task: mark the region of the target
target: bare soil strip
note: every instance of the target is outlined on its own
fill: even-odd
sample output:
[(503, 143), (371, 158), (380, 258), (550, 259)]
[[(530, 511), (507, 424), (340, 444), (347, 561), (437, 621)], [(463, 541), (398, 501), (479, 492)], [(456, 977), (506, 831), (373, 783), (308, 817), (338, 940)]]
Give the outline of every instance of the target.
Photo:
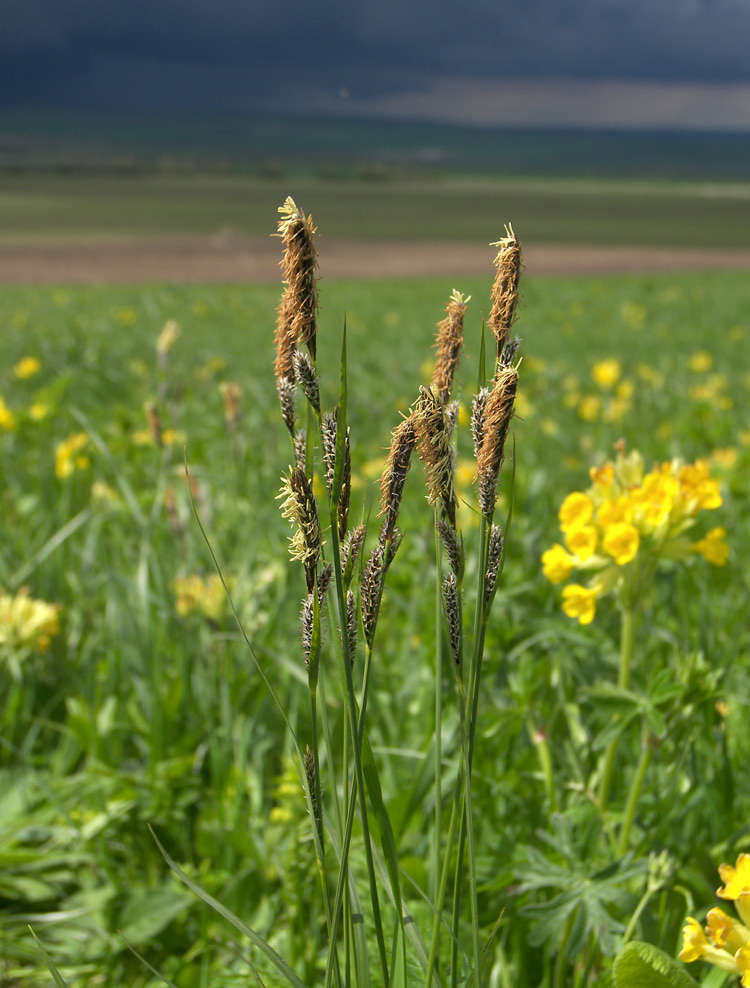
[[(218, 235), (214, 237), (193, 236), (153, 238), (0, 243), (0, 284), (66, 284), (168, 282), (271, 282), (279, 280), (279, 244), (277, 239)], [(359, 241), (327, 238), (320, 241), (320, 275), (332, 279), (354, 279), (479, 276), (491, 274), (494, 253), (492, 247), (464, 243)], [(750, 268), (750, 251), (525, 244), (525, 260), (528, 276), (593, 276), (630, 273), (639, 274), (691, 270)]]

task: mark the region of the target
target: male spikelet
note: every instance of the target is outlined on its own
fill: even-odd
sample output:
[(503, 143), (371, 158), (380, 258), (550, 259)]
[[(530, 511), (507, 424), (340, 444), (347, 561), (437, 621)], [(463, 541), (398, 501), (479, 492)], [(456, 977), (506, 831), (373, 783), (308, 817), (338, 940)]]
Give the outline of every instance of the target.
[(490, 245), (499, 248), (495, 261), (496, 274), (491, 293), (492, 305), (488, 321), (488, 325), (495, 338), (497, 347), (497, 359), (500, 360), (504, 348), (509, 338), (511, 327), (515, 318), (518, 301), (518, 287), (522, 264), (522, 251), (521, 244), (510, 225), (505, 230), (507, 236)]
[(450, 397), (455, 371), (458, 365), (463, 341), (463, 327), (464, 317), (470, 296), (465, 298), (459, 291), (453, 290), (447, 306), (445, 318), (438, 324), (436, 345), (437, 349), (436, 363), (431, 385), (438, 393), (442, 402), (447, 403)]
[(297, 466), (290, 469), (288, 476), (284, 478), (279, 497), (284, 499), (282, 503), (282, 516), (291, 520), (296, 526), (295, 534), (290, 538), (290, 557), (301, 561), (305, 569), (307, 589), (308, 593), (312, 592), (315, 585), (316, 574), (323, 544), (316, 503), (311, 486), (302, 468)]
[(380, 490), (381, 516), (385, 516), (382, 539), (386, 540), (390, 539), (400, 508), (406, 478), (410, 465), (411, 456), (416, 442), (415, 415), (413, 414), (401, 422), (393, 431), (390, 449), (380, 481)]
[(479, 492), (478, 497), (480, 509), (487, 518), (491, 516), (495, 506), (498, 474), (504, 460), (504, 448), (513, 412), (518, 380), (518, 372), (516, 367), (500, 367), (494, 385), (486, 401), (481, 428), (482, 440), (477, 457), (477, 473), (476, 478)]
[(314, 361), (316, 353), (316, 326), (318, 299), (315, 271), (317, 264), (317, 249), (314, 242), (316, 231), (311, 217), (298, 208), (291, 197), (287, 197), (279, 212), (278, 234), (282, 240), (284, 250), (281, 264), (284, 280), (287, 285), (279, 312), (284, 315), (290, 336), (296, 345), (306, 345)]
[(428, 503), (433, 504), (440, 500), (451, 527), (455, 527), (456, 500), (454, 486), (454, 472), (453, 449), (450, 443), (450, 434), (446, 424), (445, 408), (434, 388), (422, 388), (415, 412), (415, 425), (418, 443), (418, 454), (425, 467)]

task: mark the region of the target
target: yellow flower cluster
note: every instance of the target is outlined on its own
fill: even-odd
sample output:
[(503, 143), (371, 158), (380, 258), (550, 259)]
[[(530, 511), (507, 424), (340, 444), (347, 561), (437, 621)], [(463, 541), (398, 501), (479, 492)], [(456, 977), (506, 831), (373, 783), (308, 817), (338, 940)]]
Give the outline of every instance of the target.
[(734, 866), (723, 864), (719, 866), (719, 873), (724, 885), (715, 893), (721, 898), (733, 901), (741, 918), (741, 922), (718, 908), (711, 908), (707, 914), (705, 928), (694, 917), (688, 917), (683, 932), (683, 942), (678, 959), (689, 963), (699, 959), (703, 959), (727, 972), (742, 976), (741, 981), (742, 988), (750, 988), (750, 854), (740, 853)]
[(82, 451), (88, 444), (89, 438), (85, 431), (72, 435), (58, 444), (55, 453), (55, 474), (60, 480), (68, 477), (77, 469), (87, 469), (90, 465), (90, 460)]
[(32, 598), (24, 589), (15, 596), (0, 592), (0, 651), (15, 651), (26, 648), (44, 651), (49, 647), (51, 638), (58, 634), (60, 630), (58, 617), (60, 606)]
[(718, 484), (710, 475), (708, 464), (702, 459), (686, 466), (674, 461), (658, 464), (646, 474), (641, 456), (636, 450), (628, 454), (621, 448), (615, 461), (591, 470), (592, 486), (585, 492), (573, 492), (566, 497), (559, 511), (560, 527), (566, 544), (556, 544), (542, 555), (543, 573), (553, 584), (563, 582), (576, 570), (592, 573), (589, 585), (573, 584), (563, 589), (563, 611), (583, 624), (591, 623), (595, 615), (597, 598), (614, 590), (622, 594), (643, 587), (645, 575), (653, 570), (659, 559), (684, 560), (698, 553), (713, 565), (725, 565), (728, 553), (724, 528), (715, 528), (699, 541), (691, 543), (685, 534), (694, 524), (698, 511), (718, 508), (722, 502)]
[(219, 624), (224, 616), (227, 604), (226, 594), (220, 578), (216, 573), (204, 579), (196, 573), (187, 576), (175, 578), (172, 585), (176, 600), (175, 605), (178, 614), (183, 617), (193, 613), (201, 614), (214, 624)]

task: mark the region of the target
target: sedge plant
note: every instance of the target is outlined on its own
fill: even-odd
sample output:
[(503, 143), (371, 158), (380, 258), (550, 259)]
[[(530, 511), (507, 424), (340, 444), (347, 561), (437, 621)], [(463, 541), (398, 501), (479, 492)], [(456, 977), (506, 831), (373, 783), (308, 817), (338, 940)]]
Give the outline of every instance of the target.
[[(293, 526), (288, 555), (300, 567), (304, 590), (300, 615), (300, 664), (307, 682), (309, 736), (304, 739), (278, 703), (293, 744), (301, 792), (308, 811), (310, 843), (299, 852), (314, 854), (319, 878), (323, 951), (318, 959), (320, 983), (329, 986), (481, 985), (489, 938), (479, 915), (471, 781), (480, 704), (485, 635), (504, 560), (505, 534), (495, 520), (499, 477), (505, 458), (518, 378), (517, 340), (511, 339), (521, 268), (521, 245), (511, 228), (497, 244), (496, 270), (488, 325), (494, 342), (490, 362), (485, 359), (482, 336), (479, 385), (471, 421), (476, 467), (478, 544), (474, 593), (464, 587), (466, 552), (460, 525), (454, 473), (458, 403), (452, 399), (453, 378), (461, 355), (467, 298), (454, 291), (437, 330), (437, 356), (432, 382), (421, 389), (408, 414), (394, 428), (380, 484), (380, 509), (376, 520), (366, 504), (355, 521), (353, 508), (346, 333), (342, 344), (337, 404), (324, 408), (317, 355), (317, 248), (314, 222), (289, 197), (279, 211), (284, 289), (278, 309), (274, 371), (282, 418), (290, 441), (290, 463), (281, 480), (281, 513)], [(431, 774), (435, 806), (430, 841), (430, 888), (405, 881), (393, 822), (369, 733), (380, 712), (371, 694), (373, 668), (391, 643), (378, 634), (387, 575), (407, 534), (397, 524), (408, 474), (414, 457), (422, 461), (437, 550), (435, 698)], [(166, 858), (181, 878), (248, 937), (288, 984), (300, 985), (299, 975), (260, 936), (203, 891)], [(454, 737), (442, 716), (443, 694), (452, 695), (458, 727)], [(446, 771), (448, 755), (458, 764), (457, 772)]]

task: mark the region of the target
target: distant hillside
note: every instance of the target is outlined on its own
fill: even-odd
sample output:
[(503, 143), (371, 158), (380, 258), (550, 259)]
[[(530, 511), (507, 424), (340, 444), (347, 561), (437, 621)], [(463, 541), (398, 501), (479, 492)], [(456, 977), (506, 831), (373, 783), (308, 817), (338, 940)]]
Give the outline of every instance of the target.
[(238, 172), (275, 176), (309, 174), (328, 177), (385, 180), (419, 174), (480, 174), (509, 176), (618, 177), (715, 180), (747, 179), (750, 169), (750, 134), (680, 133), (477, 128), (442, 124), (261, 116), (238, 114), (181, 114), (47, 110), (0, 111), (0, 170), (108, 171), (201, 171)]

